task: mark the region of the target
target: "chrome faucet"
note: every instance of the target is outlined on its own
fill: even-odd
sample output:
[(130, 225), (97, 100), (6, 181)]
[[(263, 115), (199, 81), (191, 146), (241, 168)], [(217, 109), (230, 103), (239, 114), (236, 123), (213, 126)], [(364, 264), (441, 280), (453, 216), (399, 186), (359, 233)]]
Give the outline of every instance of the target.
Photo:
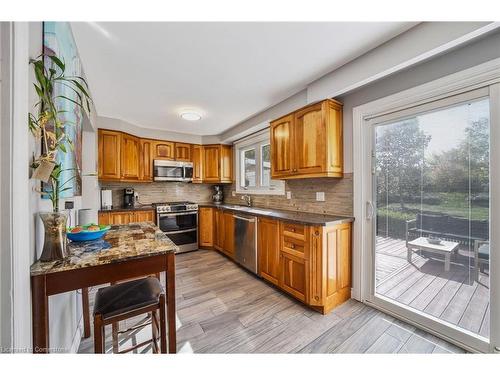
[(240, 199), (244, 200), (247, 206), (250, 207), (252, 206), (252, 199), (250, 195), (246, 194), (240, 197), (242, 198)]

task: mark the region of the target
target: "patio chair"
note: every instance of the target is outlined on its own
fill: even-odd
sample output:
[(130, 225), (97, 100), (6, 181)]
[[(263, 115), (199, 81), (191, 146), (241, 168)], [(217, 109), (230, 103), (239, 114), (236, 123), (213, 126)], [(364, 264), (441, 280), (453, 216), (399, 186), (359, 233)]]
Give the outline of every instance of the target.
[[(489, 241), (477, 240), (474, 243), (475, 271), (474, 269), (475, 275), (475, 281), (478, 282), (479, 280), (479, 273), (481, 265), (489, 265), (489, 256), (490, 250)], [(483, 271), (483, 269), (480, 270)]]

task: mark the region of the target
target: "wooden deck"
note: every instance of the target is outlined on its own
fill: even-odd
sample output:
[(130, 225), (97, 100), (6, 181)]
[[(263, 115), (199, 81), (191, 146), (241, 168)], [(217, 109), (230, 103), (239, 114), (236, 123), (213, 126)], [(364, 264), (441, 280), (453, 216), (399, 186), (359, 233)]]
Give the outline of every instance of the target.
[(377, 237), (376, 256), (376, 292), (385, 297), (392, 299), (438, 318), (485, 337), (489, 337), (489, 280), (488, 269), (480, 273), (479, 282), (474, 282), (474, 263), (473, 252), (466, 249), (459, 249), (457, 254), (452, 256), (450, 271), (446, 272), (444, 268), (444, 257), (436, 254), (414, 253), (412, 263), (408, 263), (405, 241), (391, 238)]

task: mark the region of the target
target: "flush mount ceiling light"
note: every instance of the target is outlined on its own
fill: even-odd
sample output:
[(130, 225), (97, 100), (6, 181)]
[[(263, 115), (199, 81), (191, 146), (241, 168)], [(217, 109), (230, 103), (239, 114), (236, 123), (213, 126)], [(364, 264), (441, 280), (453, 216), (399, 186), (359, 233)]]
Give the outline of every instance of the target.
[(195, 112), (191, 111), (185, 111), (187, 112), (182, 112), (180, 115), (181, 118), (188, 121), (197, 121), (201, 119), (201, 115)]

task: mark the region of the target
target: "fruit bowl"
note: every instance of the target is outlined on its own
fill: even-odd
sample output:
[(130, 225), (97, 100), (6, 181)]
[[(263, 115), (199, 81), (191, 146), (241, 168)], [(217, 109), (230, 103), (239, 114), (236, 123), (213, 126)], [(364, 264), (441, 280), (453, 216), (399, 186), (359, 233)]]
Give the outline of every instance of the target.
[(110, 226), (106, 225), (88, 224), (88, 225), (72, 227), (67, 228), (67, 237), (72, 241), (86, 241), (95, 240), (103, 237), (110, 228)]

